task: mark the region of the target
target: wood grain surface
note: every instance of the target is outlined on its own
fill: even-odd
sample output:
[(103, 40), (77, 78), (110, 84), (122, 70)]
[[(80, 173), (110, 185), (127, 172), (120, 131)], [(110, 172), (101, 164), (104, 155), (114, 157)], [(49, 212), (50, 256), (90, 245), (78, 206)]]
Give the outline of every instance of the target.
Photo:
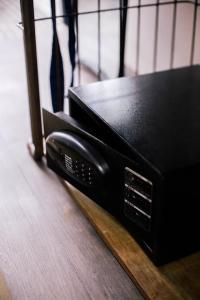
[(17, 143), (14, 145), (7, 147), (6, 151), (0, 151), (0, 193), (1, 197), (0, 208), (0, 268), (5, 277), (8, 287), (13, 299), (49, 299), (87, 300), (92, 299), (142, 299), (137, 289), (98, 236), (90, 224), (71, 199), (55, 174), (46, 168), (45, 164), (36, 164), (29, 155), (24, 144)]
[(200, 298), (200, 252), (161, 267), (155, 267), (148, 258), (129, 233), (108, 213), (68, 183), (64, 182), (65, 185), (75, 200), (79, 205), (84, 213), (88, 218), (104, 241), (134, 282), (138, 287), (145, 298), (153, 300), (199, 300)]
[(0, 273), (0, 300), (11, 300), (11, 297), (10, 292), (8, 288), (4, 277), (3, 274)]
[[(131, 299), (138, 300), (143, 299), (130, 279), (104, 244), (78, 207), (67, 193), (55, 174), (46, 168), (45, 163), (36, 164), (28, 152), (26, 144), (30, 135), (27, 88), (25, 72), (22, 32), (15, 26), (20, 19), (19, 0), (2, 0), (0, 4), (0, 43), (1, 47), (0, 64), (0, 300), (6, 300), (10, 297), (15, 300), (102, 300), (106, 299), (127, 300)], [(48, 95), (49, 91), (48, 78), (43, 76), (49, 72), (48, 67), (44, 62), (52, 50), (46, 39), (51, 38), (51, 32), (40, 25), (43, 29), (42, 33), (38, 31), (38, 45), (42, 45), (40, 55), (40, 76), (43, 80), (41, 85), (45, 91), (42, 98), (46, 105), (49, 100)], [(36, 5), (49, 5), (49, 1), (35, 1)]]
[[(20, 19), (19, 0), (2, 0), (3, 9), (0, 10), (0, 41), (1, 45), (0, 68), (0, 206), (0, 300), (7, 300), (11, 298), (15, 300), (88, 300), (92, 299), (97, 300), (138, 300), (143, 298), (138, 291), (135, 286), (91, 226), (54, 174), (46, 168), (44, 163), (36, 164), (30, 156), (26, 148), (26, 144), (30, 135), (27, 92), (22, 35), (15, 25)], [(110, 217), (101, 220), (105, 223), (103, 232), (99, 229), (100, 234), (105, 234), (108, 245), (112, 240), (116, 246), (116, 251), (123, 251), (124, 267), (133, 260), (133, 248), (135, 255), (134, 272), (140, 277), (139, 286), (143, 288), (143, 294), (147, 284), (154, 299), (170, 299), (165, 297), (164, 292), (168, 293), (168, 286), (178, 285), (180, 281), (186, 282), (192, 269), (198, 278), (199, 266), (195, 267), (192, 259), (188, 267), (188, 274), (183, 273), (180, 267), (180, 273), (184, 276), (181, 280), (177, 270), (176, 263), (172, 265), (170, 275), (167, 269), (163, 268), (161, 281), (157, 282), (156, 277), (160, 271), (154, 270), (152, 275), (152, 264), (146, 266), (146, 256), (141, 261), (137, 256), (141, 250), (131, 239), (122, 246), (122, 242), (110, 232)], [(48, 74), (49, 70), (47, 62), (50, 56), (50, 48), (51, 33), (46, 23), (40, 23), (37, 32), (38, 51), (42, 102), (45, 107), (50, 107), (49, 94)], [(190, 279), (187, 283), (187, 294), (191, 293), (195, 286), (194, 282)], [(36, 6), (45, 5), (48, 1), (35, 1)], [(185, 293), (185, 287), (182, 292), (179, 288), (179, 293), (175, 294), (177, 298)], [(148, 268), (148, 277), (142, 267)], [(199, 291), (199, 286), (196, 280), (196, 291)], [(126, 234), (122, 229), (121, 235)], [(163, 283), (167, 277), (167, 284)], [(132, 268), (129, 275), (133, 274)], [(171, 287), (171, 295), (174, 295)], [(98, 209), (98, 214), (102, 215)]]

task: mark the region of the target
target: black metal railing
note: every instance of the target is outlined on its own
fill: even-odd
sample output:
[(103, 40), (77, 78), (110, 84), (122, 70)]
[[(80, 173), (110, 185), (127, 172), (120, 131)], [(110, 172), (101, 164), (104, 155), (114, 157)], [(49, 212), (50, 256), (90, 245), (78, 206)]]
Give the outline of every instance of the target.
[[(137, 35), (136, 39), (137, 41), (134, 55), (136, 56), (136, 63), (134, 69), (135, 74), (139, 74), (139, 63), (141, 58), (140, 53), (140, 36), (142, 28), (141, 27), (141, 13), (143, 9), (150, 7), (155, 8), (155, 25), (154, 41), (153, 62), (152, 71), (157, 71), (158, 39), (159, 24), (160, 12), (160, 7), (168, 6), (170, 5), (173, 9), (173, 14), (171, 38), (171, 48), (169, 69), (174, 67), (174, 58), (176, 37), (177, 15), (179, 7), (182, 4), (193, 6), (192, 33), (190, 59), (190, 64), (193, 64), (194, 60), (195, 42), (197, 34), (199, 34), (197, 26), (198, 8), (200, 5), (200, 1), (196, 0), (190, 0), (186, 1), (182, 0), (166, 1), (158, 0), (150, 1), (152, 0), (145, 1), (141, 0), (135, 1), (135, 5), (130, 5), (128, 0), (118, 0), (119, 4), (118, 7), (108, 8), (101, 8), (101, 4), (102, 0), (97, 0), (97, 9), (92, 10), (80, 11), (79, 10), (78, 0), (72, 0), (73, 4), (73, 10), (69, 13), (58, 15), (56, 15), (56, 18), (65, 18), (72, 14), (75, 18), (76, 34), (76, 59), (80, 82), (81, 70), (81, 60), (79, 48), (79, 16), (85, 15), (96, 14), (97, 16), (97, 50), (97, 80), (101, 80), (101, 75), (102, 71), (101, 60), (101, 15), (107, 12), (114, 12), (119, 11), (119, 18), (120, 22), (119, 33), (119, 53), (115, 53), (119, 58), (119, 70), (117, 76), (124, 76), (124, 59), (126, 43), (127, 19), (127, 14), (128, 10), (137, 10)], [(48, 20), (52, 18), (52, 16), (39, 18), (34, 19), (37, 22)]]
[[(190, 10), (191, 15), (190, 20), (191, 35), (189, 39), (185, 41), (190, 52), (189, 57), (184, 63), (184, 65), (191, 65), (195, 63), (199, 63), (200, 58), (197, 54), (200, 49), (200, 40), (198, 37), (200, 34), (200, 29), (198, 25), (200, 21), (200, 0), (190, 0), (186, 1), (176, 0), (172, 1), (158, 0), (116, 0), (113, 7), (104, 8), (108, 1), (102, 0), (94, 0), (92, 4), (96, 3), (96, 9), (92, 9), (80, 10), (79, 5), (81, 1), (75, 0), (62, 0), (70, 2), (71, 10), (61, 14), (57, 14), (45, 17), (38, 18), (34, 18), (34, 22), (42, 22), (47, 20), (73, 17), (74, 22), (75, 42), (75, 65), (78, 76), (78, 85), (81, 81), (82, 71), (82, 67), (85, 63), (81, 56), (80, 29), (80, 17), (86, 15), (96, 15), (97, 25), (97, 35), (90, 43), (97, 43), (96, 63), (96, 67), (91, 69), (95, 71), (96, 80), (101, 80), (105, 78), (105, 72), (102, 65), (102, 35), (103, 15), (109, 12), (119, 12), (119, 30), (118, 39), (119, 50), (113, 52), (112, 55), (117, 57), (117, 66), (118, 72), (116, 72), (115, 77), (126, 75), (126, 48), (129, 43), (127, 34), (130, 29), (127, 25), (127, 21), (130, 16), (129, 12), (134, 11), (136, 16), (135, 45), (131, 55), (134, 57), (134, 67), (130, 61), (131, 74), (135, 75), (140, 73), (140, 66), (143, 59), (141, 48), (141, 39), (144, 29), (142, 24), (143, 18), (142, 13), (148, 8), (154, 9), (153, 33), (154, 33), (152, 53), (152, 72), (159, 70), (158, 62), (159, 50), (159, 39), (160, 29), (159, 25), (161, 20), (161, 9), (168, 8), (170, 7), (172, 13), (172, 17), (170, 21), (170, 35), (168, 48), (169, 50), (169, 61), (165, 68), (170, 69), (176, 67), (175, 60), (176, 49), (179, 32), (177, 29), (178, 24), (177, 20), (180, 8), (185, 5), (186, 9)], [(17, 24), (21, 27), (26, 24), (21, 23)], [(21, 0), (22, 4), (28, 0)], [(90, 69), (90, 63), (86, 67)], [(28, 35), (27, 40), (24, 44), (28, 43)], [(84, 0), (85, 4), (88, 0)], [(27, 4), (26, 7), (28, 11)], [(74, 68), (72, 68), (73, 73)]]

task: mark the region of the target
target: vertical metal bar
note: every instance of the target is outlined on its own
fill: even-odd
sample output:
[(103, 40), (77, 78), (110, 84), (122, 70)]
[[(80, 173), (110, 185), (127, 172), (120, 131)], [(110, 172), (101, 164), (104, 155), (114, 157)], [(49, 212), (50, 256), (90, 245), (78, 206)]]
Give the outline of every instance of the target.
[(139, 67), (140, 51), (140, 35), (141, 19), (141, 0), (138, 0), (138, 11), (137, 26), (137, 34), (136, 49), (136, 69), (135, 73), (138, 74), (139, 72)]
[(51, 97), (53, 110), (54, 112), (63, 111), (64, 105), (64, 73), (62, 55), (61, 53), (59, 40), (57, 31), (56, 10), (56, 4), (55, 0), (50, 0), (51, 7), (52, 21), (53, 29), (52, 50), (50, 66), (50, 79)]
[(98, 80), (101, 80), (101, 23), (100, 8), (101, 7), (100, 4), (100, 0), (98, 0)]
[(121, 0), (120, 3), (120, 54), (119, 71), (119, 77), (120, 77), (124, 76), (124, 63), (125, 51), (126, 33), (127, 14), (127, 12), (128, 0)]
[(155, 33), (154, 37), (155, 35), (154, 42), (154, 51), (153, 66), (153, 70), (155, 73), (157, 66), (157, 58), (158, 42), (158, 33), (159, 17), (159, 0), (157, 0), (156, 5), (156, 9), (155, 24)]
[(122, 46), (122, 30), (123, 14), (122, 8), (123, 4), (123, 0), (119, 0), (119, 20), (120, 24), (119, 29), (120, 29), (119, 36), (119, 48), (120, 46), (119, 51), (119, 72), (118, 76), (121, 77), (123, 72), (122, 59), (123, 59), (122, 55), (123, 57)]
[(195, 43), (196, 32), (197, 22), (197, 14), (198, 0), (196, 0), (195, 3), (194, 8), (193, 23), (192, 38), (191, 48), (190, 59), (190, 64), (192, 65), (194, 61), (194, 57)]
[(171, 70), (173, 68), (174, 58), (175, 44), (176, 28), (177, 11), (177, 0), (175, 0), (174, 3), (173, 17), (172, 30), (172, 36), (171, 47), (170, 62), (170, 66)]
[(30, 118), (31, 124), (32, 138), (32, 142), (34, 147), (33, 151), (33, 155), (36, 160), (40, 159), (43, 155), (43, 142), (42, 129), (41, 114), (40, 101), (39, 90), (38, 75), (37, 60), (36, 45), (35, 34), (34, 17), (34, 13), (33, 0), (20, 0), (21, 8), (22, 19), (24, 28), (24, 45), (26, 64), (27, 77), (29, 100)]
[(78, 0), (74, 0), (75, 4), (74, 10), (76, 13), (75, 17), (76, 27), (76, 35), (77, 39), (76, 37), (77, 53), (77, 57), (78, 73), (78, 82), (80, 86), (81, 82), (81, 69), (80, 56), (79, 39), (79, 24), (78, 15), (79, 17), (78, 10)]

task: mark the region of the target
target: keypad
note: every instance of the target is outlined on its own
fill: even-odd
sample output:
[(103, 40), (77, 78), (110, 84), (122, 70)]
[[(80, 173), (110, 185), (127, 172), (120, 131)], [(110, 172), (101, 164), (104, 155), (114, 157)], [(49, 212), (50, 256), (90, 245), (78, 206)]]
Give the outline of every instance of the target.
[(85, 160), (75, 159), (71, 159), (73, 158), (66, 154), (64, 154), (64, 162), (66, 170), (66, 171), (71, 173), (79, 180), (86, 184), (90, 185), (94, 185), (97, 179), (98, 175), (97, 171), (96, 171), (92, 165)]

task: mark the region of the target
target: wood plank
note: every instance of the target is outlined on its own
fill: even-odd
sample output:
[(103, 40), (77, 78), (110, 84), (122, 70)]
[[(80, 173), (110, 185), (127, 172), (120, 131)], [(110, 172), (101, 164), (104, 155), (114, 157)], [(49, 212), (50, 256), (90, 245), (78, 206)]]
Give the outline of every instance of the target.
[(161, 272), (174, 284), (178, 288), (182, 295), (187, 295), (187, 299), (195, 300), (200, 299), (200, 252), (194, 254), (173, 262), (164, 266), (160, 268)]
[(0, 299), (3, 300), (11, 300), (11, 295), (6, 283), (6, 281), (2, 273), (0, 273)]
[(198, 253), (161, 267), (156, 267), (153, 264), (128, 232), (112, 216), (94, 202), (80, 192), (67, 182), (64, 182), (65, 186), (97, 231), (112, 252), (144, 296), (146, 299), (157, 300), (200, 300), (200, 252)]

